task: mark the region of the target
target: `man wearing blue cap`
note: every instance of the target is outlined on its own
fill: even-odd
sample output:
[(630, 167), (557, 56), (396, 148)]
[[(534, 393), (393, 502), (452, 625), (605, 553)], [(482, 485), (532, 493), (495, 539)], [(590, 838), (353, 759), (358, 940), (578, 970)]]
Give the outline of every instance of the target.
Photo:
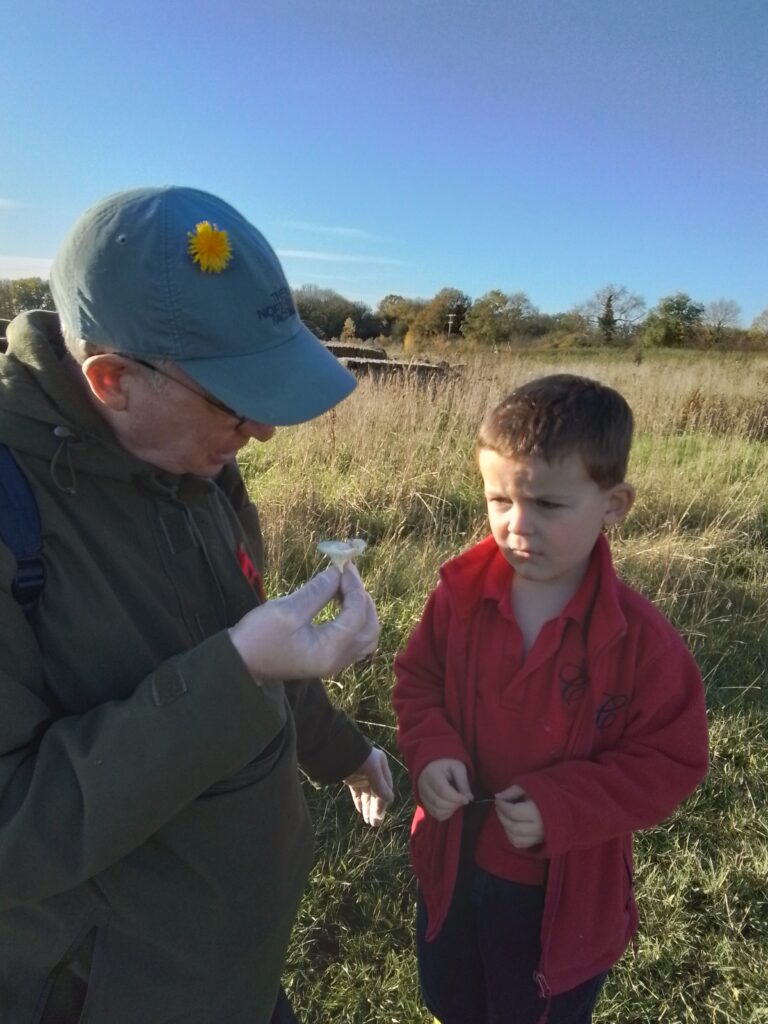
[[(250, 438), (267, 441), (278, 427), (321, 415), (349, 394), (355, 381), (300, 322), (278, 260), (260, 233), (224, 201), (186, 187), (136, 190), (113, 195), (84, 213), (56, 258), (50, 279), (57, 311), (24, 313), (8, 327), (8, 353), (0, 358), (0, 436), (27, 478), (40, 514), (46, 583), (33, 609), (21, 607), (15, 585), (16, 559), (0, 541), (0, 1018), (4, 1024), (265, 1024), (295, 1020), (279, 983), (289, 936), (311, 863), (311, 831), (296, 764), (321, 783), (345, 780), (364, 819), (377, 825), (393, 795), (387, 761), (329, 701), (317, 677), (334, 673), (373, 652), (379, 635), (375, 609), (354, 567), (327, 569), (291, 595), (265, 603), (261, 581), (262, 544), (258, 520), (234, 461)], [(315, 627), (312, 617), (334, 597), (342, 602), (337, 616)]]

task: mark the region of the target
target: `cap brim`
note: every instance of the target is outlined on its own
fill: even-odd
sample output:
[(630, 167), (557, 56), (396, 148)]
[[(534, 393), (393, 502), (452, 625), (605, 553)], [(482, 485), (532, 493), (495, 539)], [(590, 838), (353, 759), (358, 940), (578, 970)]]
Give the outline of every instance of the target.
[(356, 386), (355, 378), (302, 323), (298, 332), (288, 340), (269, 349), (246, 355), (178, 361), (180, 366), (207, 391), (239, 414), (255, 421), (278, 426), (304, 422), (322, 414), (347, 397)]

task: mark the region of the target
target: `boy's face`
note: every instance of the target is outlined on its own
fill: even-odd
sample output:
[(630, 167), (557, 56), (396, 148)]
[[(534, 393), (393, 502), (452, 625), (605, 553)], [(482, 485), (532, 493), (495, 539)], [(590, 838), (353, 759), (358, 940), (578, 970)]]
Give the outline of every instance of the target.
[(624, 482), (604, 490), (590, 478), (581, 456), (575, 453), (550, 463), (537, 456), (506, 457), (487, 449), (481, 449), (478, 458), (484, 485), (491, 532), (501, 552), (520, 578), (536, 583), (577, 587), (586, 570), (593, 547), (603, 527), (621, 522), (635, 498), (632, 486)]

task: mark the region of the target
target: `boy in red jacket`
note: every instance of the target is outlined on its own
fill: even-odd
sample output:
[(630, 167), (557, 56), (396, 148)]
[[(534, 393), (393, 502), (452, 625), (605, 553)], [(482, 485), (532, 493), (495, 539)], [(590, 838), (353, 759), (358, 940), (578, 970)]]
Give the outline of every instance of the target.
[(621, 394), (596, 382), (572, 375), (552, 375), (518, 387), (485, 417), (476, 444), (492, 535), (444, 565), (419, 625), (395, 663), (398, 741), (419, 798), (411, 835), (411, 857), (418, 881), (417, 946), (421, 987), (427, 1007), (444, 1024), (587, 1024), (608, 970), (617, 962), (638, 927), (632, 884), (632, 833), (665, 820), (707, 773), (707, 724), (701, 675), (679, 634), (649, 602), (617, 578), (603, 530), (622, 521), (634, 502), (634, 489), (624, 480), (633, 430), (632, 413)]

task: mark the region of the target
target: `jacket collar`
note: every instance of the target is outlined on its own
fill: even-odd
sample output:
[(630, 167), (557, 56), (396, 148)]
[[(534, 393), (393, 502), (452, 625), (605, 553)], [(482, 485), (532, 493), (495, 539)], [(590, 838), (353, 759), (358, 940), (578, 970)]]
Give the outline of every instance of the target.
[[(627, 625), (620, 601), (620, 583), (614, 568), (609, 544), (602, 534), (593, 548), (589, 568), (581, 585), (564, 610), (563, 617), (585, 622), (589, 656), (593, 657), (607, 644), (626, 632)], [(512, 570), (501, 555), (492, 535), (483, 540), (458, 556), (445, 563), (441, 570), (441, 577), (449, 588), (449, 592), (460, 599), (454, 602), (454, 612), (460, 616), (470, 617), (478, 602), (486, 598), (500, 599), (505, 587), (509, 587)]]

